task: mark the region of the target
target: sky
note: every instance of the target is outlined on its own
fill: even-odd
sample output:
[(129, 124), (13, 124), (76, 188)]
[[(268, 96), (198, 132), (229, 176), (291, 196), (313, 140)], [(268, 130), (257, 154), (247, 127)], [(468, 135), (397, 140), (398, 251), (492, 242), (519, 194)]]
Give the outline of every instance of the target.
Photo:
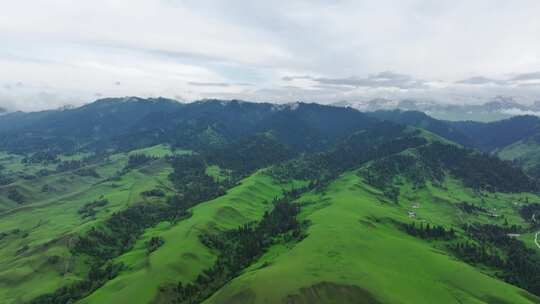
[(427, 0), (327, 1), (323, 0), (299, 1), (109, 0), (76, 1), (68, 0), (0, 0), (0, 107), (12, 110), (40, 110), (87, 103), (100, 98), (127, 96), (156, 97), (161, 96), (187, 101), (209, 98), (239, 99), (282, 103), (300, 101), (327, 103), (385, 98), (395, 99), (412, 98), (447, 103), (482, 103), (497, 95), (511, 96), (524, 103), (540, 100), (540, 0)]

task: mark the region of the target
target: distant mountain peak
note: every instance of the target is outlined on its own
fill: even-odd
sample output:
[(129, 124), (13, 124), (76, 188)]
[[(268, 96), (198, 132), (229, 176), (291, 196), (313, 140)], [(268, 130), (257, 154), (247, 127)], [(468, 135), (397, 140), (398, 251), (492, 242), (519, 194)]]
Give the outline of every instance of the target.
[(529, 108), (515, 101), (516, 100), (512, 97), (502, 96), (496, 96), (490, 101), (484, 104), (485, 107), (490, 110), (494, 111), (508, 109), (516, 108), (517, 109), (526, 110)]
[(331, 105), (345, 107), (350, 107), (367, 112), (372, 112), (382, 110), (392, 110), (397, 109), (407, 111), (418, 111), (423, 112), (437, 119), (457, 121), (461, 120), (484, 121), (494, 121), (509, 118), (518, 115), (528, 114), (535, 115), (540, 114), (540, 100), (529, 106), (518, 102), (515, 97), (498, 95), (481, 104), (451, 104), (439, 103), (433, 100), (413, 99), (406, 99), (396, 100), (383, 98), (379, 98), (363, 101), (354, 101), (350, 102), (342, 101)]

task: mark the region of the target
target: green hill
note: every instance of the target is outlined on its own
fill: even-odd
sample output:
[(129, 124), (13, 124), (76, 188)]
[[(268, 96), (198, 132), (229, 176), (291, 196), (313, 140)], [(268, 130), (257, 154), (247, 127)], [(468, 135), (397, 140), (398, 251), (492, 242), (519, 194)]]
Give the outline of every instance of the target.
[[(473, 202), (479, 200), (463, 187), (448, 180), (448, 186), (453, 185), (452, 196), (431, 187), (415, 192), (410, 184), (401, 185), (403, 192), (397, 205), (383, 198), (382, 192), (367, 185), (353, 171), (343, 175), (329, 186), (323, 193), (310, 193), (298, 200), (303, 210), (300, 217), (310, 221), (307, 238), (291, 246), (277, 244), (256, 263), (210, 298), (207, 303), (435, 303), (536, 303), (539, 299), (492, 277), (487, 273), (457, 260), (449, 254), (439, 242), (426, 242), (413, 237), (400, 230), (397, 223), (411, 221), (407, 214), (413, 204), (419, 203), (416, 220), (446, 226), (459, 225), (461, 218), (457, 203), (465, 199)], [(488, 202), (490, 206), (504, 205), (504, 200)], [(268, 282), (272, 282), (272, 288), (268, 288)]]
[(523, 167), (525, 171), (534, 176), (540, 176), (540, 133), (535, 135), (527, 138), (516, 142), (510, 145), (505, 147), (497, 152), (497, 154), (500, 158), (513, 161)]
[[(181, 105), (168, 100), (120, 100), (105, 100), (74, 110), (9, 115), (4, 122), (18, 121), (13, 127), (3, 130), (0, 159), (0, 297), (2, 303), (465, 303), (540, 303), (540, 248), (535, 241), (539, 226), (540, 206), (539, 183), (509, 161), (469, 148), (457, 131), (422, 115), (393, 113), (374, 118), (353, 110), (311, 104), (281, 105), (212, 101)], [(532, 139), (498, 152), (506, 158), (521, 159), (533, 156)], [(125, 115), (118, 130), (101, 118), (111, 118)], [(69, 130), (82, 115), (86, 117), (77, 128)]]

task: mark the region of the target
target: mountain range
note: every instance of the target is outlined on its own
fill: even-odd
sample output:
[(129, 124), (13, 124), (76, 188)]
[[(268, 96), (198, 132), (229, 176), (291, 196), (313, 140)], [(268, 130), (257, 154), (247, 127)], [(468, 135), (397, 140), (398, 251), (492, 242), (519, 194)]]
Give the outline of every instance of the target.
[(540, 112), (540, 101), (527, 105), (517, 102), (513, 97), (497, 96), (482, 104), (447, 104), (429, 100), (422, 100), (408, 99), (396, 100), (380, 98), (364, 101), (344, 101), (332, 104), (337, 106), (350, 107), (366, 112), (385, 110), (420, 111), (440, 120), (462, 121), (467, 120), (488, 122), (495, 121), (521, 115), (534, 115), (539, 116)]
[(537, 217), (540, 213), (540, 117), (523, 115), (491, 122), (440, 120), (420, 111), (386, 110), (360, 111), (354, 108), (305, 103), (281, 105), (230, 100), (205, 100), (186, 104), (163, 98), (148, 99), (129, 97), (103, 99), (80, 107), (29, 113), (17, 112), (0, 115), (0, 298), (3, 303), (424, 303), (540, 303), (540, 250)]

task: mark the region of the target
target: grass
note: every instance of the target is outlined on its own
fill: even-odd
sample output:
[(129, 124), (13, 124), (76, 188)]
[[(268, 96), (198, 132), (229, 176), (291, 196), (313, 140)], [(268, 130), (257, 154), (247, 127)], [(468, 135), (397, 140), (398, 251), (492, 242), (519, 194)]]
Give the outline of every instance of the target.
[[(395, 223), (412, 221), (406, 213), (417, 203), (417, 220), (459, 229), (465, 223), (474, 222), (503, 224), (505, 218), (510, 224), (527, 225), (517, 212), (525, 201), (540, 202), (540, 198), (532, 194), (478, 193), (466, 188), (457, 180), (448, 177), (442, 187), (430, 185), (416, 190), (407, 180), (401, 180), (399, 204), (391, 203), (379, 190), (368, 185), (354, 172), (348, 172), (329, 185), (324, 192), (311, 192), (304, 195), (297, 202), (302, 206), (300, 218), (309, 221), (308, 236), (298, 243), (281, 243), (274, 246), (255, 263), (213, 295), (206, 303), (280, 303), (294, 300), (300, 303), (357, 303), (361, 297), (368, 303), (505, 303), (533, 303), (534, 298), (518, 288), (491, 277), (488, 270), (480, 270), (452, 258), (439, 243), (420, 240), (403, 233)], [(40, 294), (51, 292), (84, 276), (89, 268), (84, 261), (71, 255), (68, 248), (74, 237), (128, 206), (149, 199), (139, 196), (141, 192), (156, 188), (171, 191), (168, 176), (173, 170), (164, 159), (158, 159), (145, 166), (113, 179), (124, 166), (129, 154), (120, 153), (110, 157), (108, 161), (94, 166), (101, 178), (82, 177), (66, 172), (28, 180), (19, 178), (11, 187), (16, 187), (30, 200), (21, 206), (4, 199), (0, 199), (0, 231), (9, 233), (0, 242), (0, 298), (2, 303), (22, 303)], [(216, 258), (215, 254), (199, 242), (199, 235), (208, 231), (232, 229), (248, 222), (259, 220), (272, 206), (271, 201), (293, 185), (279, 185), (262, 172), (257, 172), (219, 198), (194, 206), (191, 217), (176, 223), (163, 222), (147, 230), (132, 250), (114, 260), (128, 266), (118, 276), (79, 303), (149, 303), (154, 299), (159, 287), (166, 283), (191, 282), (204, 270), (212, 266)], [(95, 218), (82, 219), (78, 211), (83, 205), (102, 197), (110, 200), (109, 204), (99, 209)], [(480, 206), (501, 216), (494, 218), (484, 214), (471, 215), (460, 211), (456, 204), (464, 201)], [(168, 146), (160, 145), (135, 151), (160, 158), (177, 153), (191, 153), (187, 151), (172, 151)], [(0, 154), (0, 162), (14, 172), (24, 169), (14, 155)], [(155, 235), (161, 237), (165, 243), (151, 254), (147, 253), (146, 242)], [(216, 166), (209, 166), (206, 173), (219, 180), (230, 174)], [(535, 248), (533, 232), (520, 237), (530, 248)], [(41, 193), (42, 185), (50, 185), (51, 192)], [(59, 261), (52, 264), (51, 257), (58, 257)], [(39, 170), (38, 165), (31, 165), (32, 170)]]
[(535, 168), (540, 165), (540, 146), (538, 142), (533, 138), (526, 139), (521, 140), (498, 151), (497, 154), (500, 158), (507, 160), (515, 161), (520, 164), (520, 166), (524, 168), (525, 171), (535, 175)]
[(221, 182), (225, 180), (229, 177), (231, 173), (230, 170), (225, 170), (216, 165), (209, 165), (206, 170), (206, 174), (214, 178), (217, 182)]
[[(113, 181), (103, 181), (113, 175), (125, 165), (126, 155), (116, 155), (112, 160), (95, 167), (102, 178), (81, 177), (70, 172), (55, 174), (29, 181), (17, 180), (16, 185), (22, 189), (32, 200), (24, 204), (0, 213), (0, 232), (10, 232), (9, 237), (0, 240), (0, 299), (5, 303), (17, 303), (26, 301), (38, 295), (49, 292), (80, 278), (87, 270), (87, 266), (79, 259), (72, 257), (68, 249), (75, 235), (106, 219), (113, 213), (145, 199), (139, 193), (158, 187), (168, 187), (168, 175), (173, 171), (165, 160), (157, 160), (138, 170), (134, 170)], [(78, 211), (84, 204), (98, 199), (102, 196), (110, 201), (108, 205), (100, 209), (94, 218), (82, 219)], [(49, 193), (41, 193), (40, 189), (46, 183), (53, 190)], [(55, 263), (50, 262), (53, 256), (60, 260)], [(20, 233), (12, 234), (14, 228), (20, 229)], [(24, 252), (20, 252), (21, 248), (29, 248)]]
[[(377, 190), (366, 185), (353, 173), (347, 173), (332, 184), (324, 194), (310, 194), (302, 197), (299, 202), (304, 205), (301, 217), (311, 222), (308, 232), (308, 237), (290, 249), (284, 249), (282, 244), (274, 248), (249, 269), (210, 298), (206, 303), (275, 303), (284, 302), (293, 295), (300, 299), (323, 303), (328, 299), (341, 299), (337, 302), (348, 303), (339, 292), (349, 290), (344, 286), (359, 286), (368, 301), (371, 296), (384, 303), (531, 303), (520, 289), (493, 278), (468, 265), (456, 260), (429, 243), (409, 236), (396, 228), (394, 221), (408, 222), (407, 211), (411, 200), (420, 200), (421, 206), (418, 211), (420, 216), (430, 222), (457, 225), (461, 217), (453, 204), (464, 198), (473, 202), (476, 198), (454, 181), (449, 180), (450, 196), (431, 187), (411, 193), (410, 185), (403, 184), (400, 206), (384, 201)], [(501, 203), (509, 197), (489, 198), (486, 204)], [(337, 284), (343, 288), (324, 289), (325, 284)], [(323, 294), (318, 300), (313, 298), (313, 293)], [(357, 298), (351, 303), (359, 303)]]
[(44, 165), (40, 164), (22, 163), (24, 156), (15, 154), (10, 154), (1, 150), (0, 155), (0, 164), (4, 169), (4, 173), (11, 175), (15, 175), (26, 174), (24, 175), (34, 174), (43, 169), (53, 170), (56, 168), (56, 164)]
[[(201, 271), (212, 266), (216, 258), (210, 250), (200, 243), (199, 237), (202, 232), (216, 229), (223, 230), (235, 228), (245, 223), (260, 219), (265, 211), (270, 209), (272, 199), (282, 193), (282, 187), (274, 183), (271, 178), (259, 172), (243, 180), (240, 185), (230, 190), (226, 195), (211, 201), (197, 205), (192, 209), (193, 215), (189, 218), (174, 224), (165, 222), (152, 229), (148, 229), (142, 239), (138, 241), (134, 249), (118, 258), (116, 262), (122, 262), (129, 266), (127, 270), (85, 299), (80, 303), (148, 303), (154, 298), (159, 286), (165, 283), (173, 283), (193, 281)], [(163, 238), (165, 243), (149, 256), (146, 252), (146, 243), (152, 236), (159, 236)]]

